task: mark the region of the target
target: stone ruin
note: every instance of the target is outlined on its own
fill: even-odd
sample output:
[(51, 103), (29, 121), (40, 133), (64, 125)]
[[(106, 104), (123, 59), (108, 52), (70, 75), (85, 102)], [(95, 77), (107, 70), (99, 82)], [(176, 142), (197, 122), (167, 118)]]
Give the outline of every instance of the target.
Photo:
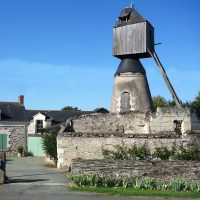
[(102, 146), (112, 150), (114, 145), (121, 144), (123, 142), (129, 146), (134, 144), (141, 145), (147, 142), (152, 152), (155, 148), (163, 146), (167, 147), (171, 147), (175, 141), (176, 145), (191, 146), (195, 146), (199, 144), (200, 138), (200, 122), (197, 117), (195, 111), (185, 108), (158, 108), (156, 112), (141, 113), (141, 112), (120, 113), (96, 114), (84, 115), (77, 118), (69, 119), (64, 127), (62, 127), (57, 138), (58, 151), (58, 167), (69, 167), (73, 159), (81, 158), (84, 159), (103, 159), (101, 151)]
[[(121, 60), (118, 68), (115, 74), (115, 78), (110, 113), (103, 114), (99, 113), (86, 115), (69, 119), (61, 129), (57, 138), (58, 167), (70, 167), (73, 159), (103, 159), (101, 151), (102, 146), (112, 150), (114, 145), (120, 144), (122, 141), (128, 146), (134, 144), (140, 145), (147, 142), (152, 152), (156, 147), (164, 146), (168, 147), (172, 146), (175, 141), (177, 145), (190, 146), (194, 146), (199, 144), (200, 138), (200, 121), (197, 117), (195, 111), (188, 108), (182, 108), (181, 104), (154, 49), (154, 27), (132, 7), (128, 7), (123, 9), (114, 26), (113, 33), (113, 55)], [(158, 66), (173, 98), (176, 104), (176, 108), (157, 108), (156, 112), (152, 112), (152, 101), (145, 70), (139, 59), (147, 57), (152, 57)]]

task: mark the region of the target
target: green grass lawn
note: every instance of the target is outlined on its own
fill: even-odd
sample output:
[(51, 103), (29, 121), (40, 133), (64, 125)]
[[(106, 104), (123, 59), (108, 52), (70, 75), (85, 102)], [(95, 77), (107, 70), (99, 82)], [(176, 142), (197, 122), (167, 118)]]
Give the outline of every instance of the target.
[(184, 198), (189, 198), (187, 197), (194, 198), (200, 198), (200, 193), (194, 192), (181, 192), (163, 191), (145, 190), (140, 190), (128, 188), (103, 188), (85, 187), (81, 187), (73, 186), (69, 188), (74, 191), (83, 191), (101, 193), (105, 193), (113, 195), (132, 196), (155, 196), (166, 197), (171, 198), (169, 197)]

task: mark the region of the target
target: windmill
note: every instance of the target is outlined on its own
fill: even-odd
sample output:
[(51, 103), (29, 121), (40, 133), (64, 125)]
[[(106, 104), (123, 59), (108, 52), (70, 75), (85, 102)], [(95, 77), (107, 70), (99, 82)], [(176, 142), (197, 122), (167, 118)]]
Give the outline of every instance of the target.
[(140, 59), (145, 58), (152, 57), (157, 65), (170, 92), (175, 102), (177, 107), (181, 108), (181, 104), (179, 99), (172, 85), (169, 80), (164, 68), (159, 59), (155, 51), (154, 46), (154, 29), (152, 25), (141, 15), (137, 12), (133, 6), (129, 7), (125, 7), (121, 12), (114, 26), (113, 31), (113, 42), (112, 55), (118, 58), (122, 60), (121, 61), (115, 74), (114, 86), (113, 91), (110, 111), (111, 113), (134, 111), (147, 111), (152, 110), (152, 99), (147, 79), (145, 70), (140, 61)]

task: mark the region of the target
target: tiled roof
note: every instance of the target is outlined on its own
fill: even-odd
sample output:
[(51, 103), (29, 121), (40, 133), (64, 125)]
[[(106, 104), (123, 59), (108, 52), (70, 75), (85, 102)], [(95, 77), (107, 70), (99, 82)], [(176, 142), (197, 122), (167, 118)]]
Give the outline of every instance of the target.
[(27, 113), (24, 106), (20, 106), (18, 102), (0, 102), (0, 107), (1, 121), (11, 121), (24, 122), (28, 122), (29, 120), (27, 114)]
[(28, 113), (29, 120), (32, 120), (34, 115), (35, 115), (39, 113), (40, 113), (53, 120), (58, 123), (65, 122), (66, 122), (66, 121), (69, 117), (73, 117), (82, 115), (87, 114), (93, 113), (95, 112), (87, 111), (68, 111), (56, 110), (58, 111), (52, 110), (27, 110), (27, 115)]

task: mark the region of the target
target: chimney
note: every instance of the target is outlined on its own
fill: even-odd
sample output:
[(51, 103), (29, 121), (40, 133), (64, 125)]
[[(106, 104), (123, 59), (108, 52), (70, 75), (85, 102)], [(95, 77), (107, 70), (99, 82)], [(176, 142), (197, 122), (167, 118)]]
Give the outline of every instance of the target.
[(18, 102), (20, 106), (24, 106), (24, 96), (22, 95), (21, 94), (18, 98)]

